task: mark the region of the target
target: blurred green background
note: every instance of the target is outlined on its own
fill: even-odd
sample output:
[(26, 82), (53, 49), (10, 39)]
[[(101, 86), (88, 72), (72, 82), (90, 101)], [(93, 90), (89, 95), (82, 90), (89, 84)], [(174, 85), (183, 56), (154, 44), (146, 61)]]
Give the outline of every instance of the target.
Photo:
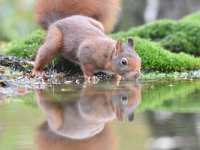
[(35, 30), (37, 27), (34, 21), (33, 10), (34, 0), (0, 0), (0, 41), (8, 41), (13, 39), (20, 38), (20, 37), (28, 34)]
[[(190, 13), (195, 11), (200, 10), (200, 0), (143, 0), (122, 0), (122, 12), (119, 18), (119, 21), (115, 27), (114, 32), (122, 30), (126, 30), (131, 27), (139, 25), (158, 19), (163, 18), (167, 18), (178, 19)], [(35, 0), (0, 0), (0, 41), (8, 41), (19, 38), (22, 36), (32, 33), (36, 28), (40, 28), (36, 24), (34, 20), (34, 16), (33, 12)]]

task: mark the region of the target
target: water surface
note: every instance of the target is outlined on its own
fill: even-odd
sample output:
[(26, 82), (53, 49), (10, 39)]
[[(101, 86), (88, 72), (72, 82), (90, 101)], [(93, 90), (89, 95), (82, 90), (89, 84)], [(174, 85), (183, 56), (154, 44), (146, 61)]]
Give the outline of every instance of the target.
[(40, 89), (28, 90), (28, 94), (21, 96), (10, 97), (0, 101), (0, 149), (5, 150), (55, 150), (59, 149), (76, 150), (82, 149), (93, 150), (162, 150), (200, 150), (200, 80), (193, 80), (191, 81), (150, 81), (141, 83), (125, 82), (118, 85), (109, 82), (92, 85), (72, 84), (52, 87), (47, 89)]

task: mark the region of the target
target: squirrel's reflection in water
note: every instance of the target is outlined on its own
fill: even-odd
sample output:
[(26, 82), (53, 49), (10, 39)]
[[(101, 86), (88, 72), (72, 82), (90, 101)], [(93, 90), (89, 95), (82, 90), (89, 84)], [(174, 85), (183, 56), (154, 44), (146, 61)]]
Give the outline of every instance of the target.
[(37, 129), (36, 142), (38, 149), (43, 150), (50, 149), (48, 150), (64, 149), (77, 150), (81, 149), (94, 150), (115, 150), (117, 146), (117, 141), (116, 137), (112, 131), (110, 126), (108, 122), (116, 118), (121, 121), (122, 121), (123, 116), (127, 116), (131, 122), (134, 118), (134, 110), (140, 102), (141, 98), (141, 89), (140, 85), (132, 83), (116, 87), (117, 86), (113, 86), (89, 85), (82, 89), (81, 94), (73, 97), (71, 101), (65, 99), (64, 97), (62, 101), (57, 101), (55, 97), (47, 90), (41, 90), (37, 89), (35, 90), (36, 100), (39, 107), (45, 115), (48, 121), (44, 123)]

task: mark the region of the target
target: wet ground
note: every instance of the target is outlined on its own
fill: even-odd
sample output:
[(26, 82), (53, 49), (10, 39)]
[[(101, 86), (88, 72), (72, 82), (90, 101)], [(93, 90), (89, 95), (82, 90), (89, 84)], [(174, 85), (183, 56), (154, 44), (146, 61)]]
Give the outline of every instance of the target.
[[(35, 90), (30, 85), (26, 87), (18, 85), (13, 86), (10, 90), (17, 93), (9, 95), (4, 93), (5, 97), (0, 100), (0, 149), (5, 150), (56, 150), (60, 149), (75, 150), (133, 150), (200, 150), (200, 80), (186, 80), (184, 81), (147, 81), (138, 83), (130, 82), (122, 82), (118, 85), (113, 82), (101, 82), (97, 84), (91, 84), (85, 85), (78, 81), (70, 82), (65, 81), (65, 84), (60, 84), (55, 81), (58, 84), (46, 84), (42, 82), (34, 83)], [(4, 88), (10, 88), (9, 86)]]

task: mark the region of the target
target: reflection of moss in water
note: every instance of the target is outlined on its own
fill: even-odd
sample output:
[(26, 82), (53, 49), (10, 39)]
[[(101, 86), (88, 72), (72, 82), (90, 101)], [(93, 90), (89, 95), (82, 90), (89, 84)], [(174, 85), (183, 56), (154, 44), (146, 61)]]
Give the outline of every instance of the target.
[(142, 92), (142, 101), (138, 109), (138, 111), (143, 111), (151, 109), (152, 110), (158, 110), (177, 111), (194, 111), (200, 110), (200, 105), (198, 105), (198, 102), (196, 98), (200, 97), (200, 95), (197, 95), (197, 93), (192, 93), (198, 88), (200, 84), (200, 81), (181, 81), (177, 82), (171, 82), (171, 85), (169, 82), (163, 83), (153, 83), (148, 85), (150, 86), (144, 86)]
[[(48, 89), (44, 89), (46, 92), (52, 96), (52, 100), (56, 102), (67, 102), (71, 101), (78, 100), (79, 96), (79, 91), (77, 92), (78, 89), (80, 89), (80, 85), (68, 88), (66, 87), (62, 89), (58, 88), (53, 89), (53, 88)], [(16, 103), (29, 106), (36, 110), (38, 110), (38, 107), (35, 98), (36, 98), (35, 93), (36, 92), (32, 91), (26, 95), (20, 96), (18, 96), (10, 97), (5, 100), (3, 100), (0, 104), (9, 103)], [(67, 92), (66, 90), (69, 90), (71, 92)], [(66, 91), (62, 91), (63, 90), (65, 90)], [(49, 100), (48, 98), (47, 100)]]
[(165, 110), (167, 111), (171, 111), (175, 110), (173, 111), (189, 112), (195, 112), (200, 111), (200, 88), (194, 90), (186, 96), (185, 97), (181, 97), (178, 99), (172, 99), (174, 98), (164, 101), (163, 103), (160, 107), (159, 109)]
[(0, 104), (0, 105), (6, 103), (4, 104), (9, 103), (16, 103), (20, 105), (26, 105), (31, 107), (35, 110), (39, 110), (38, 109), (34, 109), (38, 107), (35, 101), (35, 96), (33, 92), (30, 93), (26, 95), (20, 96), (16, 96), (10, 97), (5, 100), (2, 100)]
[[(200, 84), (200, 80), (196, 80), (192, 81), (174, 81), (168, 82), (170, 81), (154, 82), (147, 82), (143, 83), (142, 94), (142, 99), (141, 103), (137, 109), (135, 110), (141, 112), (148, 110), (154, 110), (171, 111), (192, 112), (200, 111), (200, 102), (198, 101), (200, 96), (199, 93), (200, 93), (200, 89), (198, 89)], [(53, 96), (55, 101), (63, 102), (70, 101), (78, 100), (79, 95), (79, 91), (81, 88), (80, 84), (79, 86), (73, 87), (75, 90), (71, 92), (62, 92), (60, 88), (54, 90), (52, 89), (45, 89)], [(29, 106), (38, 111), (38, 107), (35, 100), (35, 96), (33, 92), (30, 93), (24, 96), (18, 96), (13, 98), (13, 97), (6, 100), (5, 101), (15, 102), (20, 104)]]

